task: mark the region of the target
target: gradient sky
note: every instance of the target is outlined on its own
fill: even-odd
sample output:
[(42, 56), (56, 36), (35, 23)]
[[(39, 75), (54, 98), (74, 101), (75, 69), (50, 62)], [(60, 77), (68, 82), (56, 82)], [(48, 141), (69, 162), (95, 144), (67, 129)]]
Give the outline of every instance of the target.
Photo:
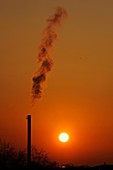
[[(11, 143), (13, 145), (20, 148), (26, 148), (26, 139), (27, 123), (26, 118), (27, 114), (32, 114), (32, 144), (47, 151), (51, 159), (58, 161), (61, 163), (73, 163), (77, 165), (86, 164), (90, 165), (99, 164), (104, 162), (113, 163), (113, 46), (113, 0), (0, 0), (0, 7), (0, 79), (0, 138)], [(46, 25), (46, 21), (47, 17), (53, 15), (56, 6), (62, 6), (68, 11), (68, 17), (66, 20), (58, 30), (58, 40), (56, 41), (53, 49), (51, 55), (54, 60), (54, 67), (48, 78), (44, 93), (42, 100), (38, 101), (32, 108), (31, 99), (32, 78), (37, 67), (37, 62), (38, 47), (40, 43), (42, 33)], [(64, 145), (58, 141), (58, 134), (63, 131), (69, 132), (70, 137), (70, 141)]]

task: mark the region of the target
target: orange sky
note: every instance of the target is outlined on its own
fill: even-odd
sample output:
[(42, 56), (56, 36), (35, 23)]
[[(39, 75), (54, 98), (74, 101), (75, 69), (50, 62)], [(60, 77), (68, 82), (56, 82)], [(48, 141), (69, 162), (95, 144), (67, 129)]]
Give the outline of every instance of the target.
[[(113, 16), (113, 0), (40, 0), (22, 0), (18, 1), (12, 0), (7, 0), (0, 2), (0, 52), (1, 56), (0, 69), (0, 75), (1, 79), (0, 88), (0, 138), (10, 142), (13, 145), (20, 148), (26, 148), (26, 130), (27, 123), (26, 118), (27, 114), (32, 114), (32, 144), (42, 148), (48, 152), (51, 159), (64, 163), (73, 163), (77, 165), (86, 164), (90, 165), (103, 163), (104, 162), (113, 163), (113, 122), (113, 62), (113, 24), (112, 20)], [(42, 100), (38, 101), (32, 109), (31, 105), (31, 94), (32, 78), (37, 67), (37, 63), (36, 63), (38, 51), (37, 50), (40, 43), (42, 31), (43, 31), (46, 25), (46, 21), (47, 17), (53, 14), (55, 7), (59, 6), (59, 5), (65, 8), (69, 14), (67, 19), (58, 30), (58, 40), (56, 41), (53, 49), (51, 55), (55, 62), (54, 67), (48, 78), (44, 93)], [(58, 134), (63, 131), (67, 131), (70, 136), (69, 143), (63, 144), (58, 141)]]

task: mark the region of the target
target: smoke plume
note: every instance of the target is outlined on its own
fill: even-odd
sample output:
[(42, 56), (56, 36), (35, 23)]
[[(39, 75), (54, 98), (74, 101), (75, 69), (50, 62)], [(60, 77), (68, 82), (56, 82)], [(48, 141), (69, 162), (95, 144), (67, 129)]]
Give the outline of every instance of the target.
[(57, 7), (56, 10), (55, 14), (47, 19), (47, 26), (44, 31), (42, 35), (42, 37), (38, 50), (38, 55), (37, 60), (38, 58), (39, 67), (36, 71), (36, 72), (32, 80), (33, 81), (32, 90), (32, 99), (34, 100), (38, 98), (41, 98), (43, 90), (44, 84), (46, 81), (48, 73), (51, 71), (53, 64), (53, 60), (50, 55), (50, 50), (53, 46), (54, 40), (56, 40), (57, 36), (56, 29), (61, 23), (67, 15), (67, 14), (66, 10), (61, 7)]

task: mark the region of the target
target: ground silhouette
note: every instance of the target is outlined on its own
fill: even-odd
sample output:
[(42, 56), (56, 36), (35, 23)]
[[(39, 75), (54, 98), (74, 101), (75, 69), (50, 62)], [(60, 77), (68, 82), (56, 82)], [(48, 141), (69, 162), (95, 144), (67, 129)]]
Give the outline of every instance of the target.
[(81, 170), (113, 170), (113, 165), (105, 164), (91, 167), (92, 166), (76, 166), (69, 164), (63, 165), (59, 165), (59, 163), (55, 161), (51, 161), (49, 158), (47, 153), (42, 149), (38, 149), (34, 147), (32, 147), (31, 164), (29, 167), (27, 164), (27, 156), (26, 149), (21, 151), (17, 151), (15, 148), (10, 145), (10, 143), (2, 142), (4, 141), (0, 140), (0, 170), (20, 170), (35, 170), (44, 169), (57, 170), (64, 169)]

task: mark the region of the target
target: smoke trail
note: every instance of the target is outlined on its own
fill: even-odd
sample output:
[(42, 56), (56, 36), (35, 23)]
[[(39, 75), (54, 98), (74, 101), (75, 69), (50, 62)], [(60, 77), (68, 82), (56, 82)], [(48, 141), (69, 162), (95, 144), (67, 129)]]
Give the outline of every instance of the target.
[(66, 10), (61, 7), (57, 7), (56, 10), (55, 14), (47, 19), (47, 26), (44, 31), (42, 37), (40, 45), (38, 51), (38, 62), (40, 65), (39, 70), (38, 68), (32, 80), (33, 81), (32, 90), (32, 97), (34, 101), (36, 98), (40, 98), (42, 95), (43, 88), (44, 84), (46, 81), (48, 73), (51, 71), (53, 65), (53, 61), (51, 57), (50, 56), (50, 49), (52, 48), (54, 41), (57, 37), (56, 29), (61, 23), (67, 15), (67, 14)]

